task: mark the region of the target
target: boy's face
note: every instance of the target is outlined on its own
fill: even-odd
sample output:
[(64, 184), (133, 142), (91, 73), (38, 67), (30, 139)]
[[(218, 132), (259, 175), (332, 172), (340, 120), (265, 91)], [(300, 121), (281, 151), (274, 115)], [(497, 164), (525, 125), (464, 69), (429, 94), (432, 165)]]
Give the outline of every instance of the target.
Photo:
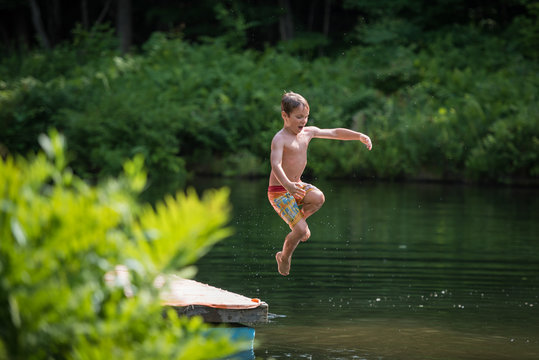
[(282, 110), (282, 115), (284, 122), (284, 127), (294, 134), (299, 134), (303, 129), (307, 123), (309, 114), (309, 110), (307, 107), (302, 105), (292, 110), (293, 111), (289, 114)]

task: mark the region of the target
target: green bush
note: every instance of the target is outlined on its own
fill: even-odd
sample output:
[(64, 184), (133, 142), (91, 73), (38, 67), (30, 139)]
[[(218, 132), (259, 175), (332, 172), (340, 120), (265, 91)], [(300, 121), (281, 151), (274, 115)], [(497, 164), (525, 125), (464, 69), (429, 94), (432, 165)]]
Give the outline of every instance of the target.
[(55, 117), (61, 104), (69, 106), (71, 99), (70, 91), (58, 81), (53, 81), (45, 83), (33, 77), (25, 77), (9, 83), (0, 83), (0, 126), (2, 130), (0, 137), (0, 142), (4, 142), (12, 153), (24, 153), (37, 150), (36, 140), (39, 134), (46, 132), (48, 128), (55, 125)]
[[(528, 131), (535, 135), (539, 122), (534, 106), (538, 101), (539, 67), (514, 45), (510, 35), (496, 36), (473, 26), (453, 26), (434, 32), (418, 33), (415, 26), (399, 19), (386, 19), (357, 29), (362, 43), (332, 56), (306, 60), (270, 47), (261, 52), (230, 46), (230, 35), (193, 44), (163, 33), (154, 33), (137, 54), (122, 56), (111, 53), (107, 30), (86, 34), (79, 29), (80, 44), (63, 47), (74, 66), (65, 71), (51, 70), (19, 71), (20, 76), (11, 75), (0, 83), (0, 125), (7, 130), (0, 132), (0, 143), (12, 153), (23, 154), (33, 149), (32, 138), (52, 126), (61, 130), (69, 140), (74, 172), (89, 179), (118, 174), (125, 160), (137, 154), (144, 154), (149, 174), (149, 187), (146, 192), (158, 197), (181, 186), (191, 175), (204, 174), (232, 176), (266, 176), (268, 171), (269, 146), (273, 136), (282, 126), (279, 103), (285, 89), (302, 93), (311, 105), (311, 124), (321, 127), (349, 127), (368, 134), (373, 140), (373, 152), (357, 151), (357, 146), (343, 143), (314, 141), (307, 170), (311, 176), (374, 176), (382, 178), (426, 178), (440, 180), (506, 181), (512, 177), (532, 181), (537, 178), (530, 161), (524, 161), (516, 167), (503, 167), (496, 154), (485, 152), (487, 138), (500, 143), (505, 137), (498, 122), (511, 129), (518, 129), (523, 118), (529, 118)], [(518, 138), (515, 156), (522, 159), (532, 159), (530, 139)], [(77, 60), (81, 49), (88, 49), (86, 61)], [(248, 26), (239, 18), (226, 26)], [(41, 53), (49, 61), (56, 59), (50, 53)], [(6, 69), (11, 63), (8, 58), (0, 67)]]
[(526, 179), (539, 177), (539, 130), (534, 118), (534, 114), (521, 114), (512, 121), (498, 121), (491, 126), (487, 135), (482, 138), (480, 142), (471, 152), (466, 164), (471, 177), (477, 180), (488, 181), (496, 181), (504, 183), (511, 183), (518, 179), (522, 182)]
[[(243, 344), (233, 344), (226, 338), (207, 335), (200, 319), (181, 319), (170, 309), (164, 318), (159, 293), (153, 283), (158, 275), (178, 272), (186, 276), (194, 271), (188, 266), (209, 250), (211, 246), (231, 233), (225, 226), (228, 219), (227, 190), (207, 192), (201, 200), (193, 191), (169, 196), (155, 206), (141, 205), (134, 198), (145, 187), (146, 175), (142, 168), (143, 160), (140, 155), (125, 163), (123, 175), (94, 187), (86, 184), (67, 168), (62, 137), (53, 131), (50, 137), (40, 136), (40, 142), (47, 154), (39, 153), (30, 159), (7, 157), (0, 165), (0, 358), (21, 359), (57, 359), (136, 358), (211, 359), (229, 355)], [(105, 281), (123, 263), (128, 271), (129, 282), (122, 281), (119, 276)]]

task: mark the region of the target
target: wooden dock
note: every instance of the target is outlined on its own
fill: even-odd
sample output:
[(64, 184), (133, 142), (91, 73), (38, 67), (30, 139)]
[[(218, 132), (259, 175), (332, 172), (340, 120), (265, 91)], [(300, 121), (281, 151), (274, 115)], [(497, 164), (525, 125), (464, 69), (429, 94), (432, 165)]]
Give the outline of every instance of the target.
[(195, 281), (181, 278), (176, 276), (171, 276), (167, 278), (167, 288), (162, 297), (163, 301), (163, 305), (173, 307), (180, 315), (187, 316), (200, 316), (208, 323), (238, 324), (250, 326), (256, 324), (268, 322), (268, 304), (256, 298), (251, 298)]
[[(208, 329), (206, 334), (219, 333), (226, 333), (232, 341), (250, 342), (250, 346), (234, 355), (233, 359), (254, 360), (254, 342), (255, 332), (254, 325), (268, 322), (268, 304), (255, 298), (250, 298), (192, 280), (184, 279), (174, 275), (160, 275), (154, 282), (154, 286), (161, 290), (162, 305), (174, 308), (180, 316), (201, 316), (206, 323), (215, 324), (223, 324), (228, 326), (215, 326)], [(128, 268), (123, 265), (117, 265), (114, 270), (106, 273), (104, 279), (109, 286), (123, 286), (125, 296), (129, 297), (133, 296), (132, 286), (129, 280)]]

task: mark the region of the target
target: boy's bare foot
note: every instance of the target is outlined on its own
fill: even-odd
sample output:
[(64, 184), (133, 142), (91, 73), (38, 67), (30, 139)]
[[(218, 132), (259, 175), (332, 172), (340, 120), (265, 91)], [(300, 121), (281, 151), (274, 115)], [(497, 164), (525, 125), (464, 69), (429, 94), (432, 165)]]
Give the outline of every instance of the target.
[(278, 270), (281, 275), (285, 276), (289, 275), (290, 267), (290, 262), (283, 260), (281, 252), (277, 252), (275, 257), (278, 265)]

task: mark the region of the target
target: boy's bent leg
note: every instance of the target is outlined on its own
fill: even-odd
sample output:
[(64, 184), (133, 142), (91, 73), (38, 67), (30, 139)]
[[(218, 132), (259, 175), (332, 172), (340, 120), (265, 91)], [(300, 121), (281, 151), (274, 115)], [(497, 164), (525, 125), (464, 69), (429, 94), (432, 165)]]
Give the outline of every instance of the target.
[(306, 241), (310, 234), (308, 226), (305, 219), (301, 219), (292, 229), (292, 230), (286, 237), (284, 242), (282, 251), (276, 253), (276, 260), (278, 264), (278, 270), (280, 274), (285, 276), (289, 274), (291, 262), (291, 258), (293, 253), (300, 241)]
[(323, 193), (318, 189), (313, 189), (306, 194), (303, 200), (303, 204), (302, 209), (305, 219), (313, 214), (321, 208), (325, 201), (325, 197)]

